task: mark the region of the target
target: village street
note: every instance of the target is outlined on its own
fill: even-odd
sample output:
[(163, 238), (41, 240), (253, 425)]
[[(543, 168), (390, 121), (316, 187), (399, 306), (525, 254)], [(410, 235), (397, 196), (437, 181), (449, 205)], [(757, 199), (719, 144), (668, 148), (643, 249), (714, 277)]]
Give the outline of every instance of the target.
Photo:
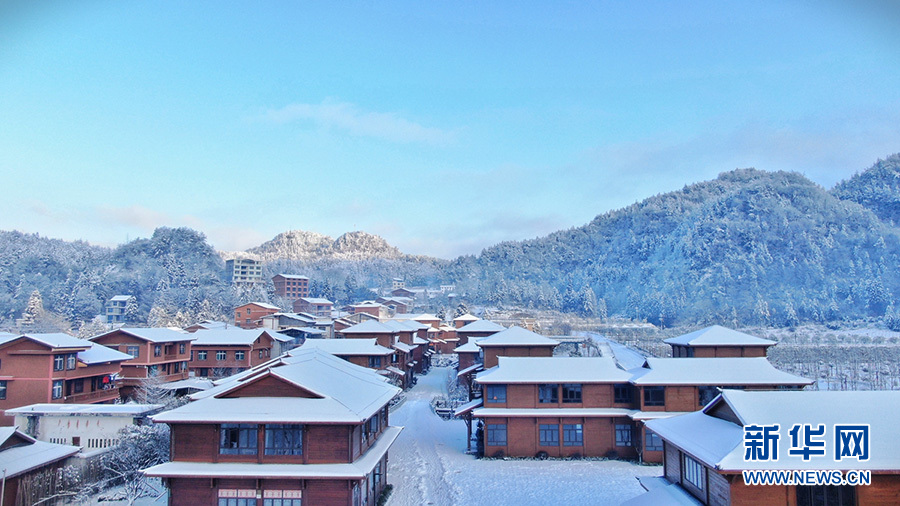
[(391, 415), (391, 425), (404, 426), (404, 430), (390, 450), (388, 480), (395, 487), (388, 503), (393, 506), (476, 504), (503, 505), (565, 504), (570, 505), (616, 505), (643, 492), (635, 476), (657, 476), (661, 474), (662, 466), (642, 466), (619, 461), (581, 460), (552, 460), (542, 461), (530, 459), (480, 460), (465, 454), (466, 427), (462, 420), (443, 421), (431, 409), (430, 401), (434, 396), (446, 394), (446, 386), (454, 369), (435, 367), (426, 375), (418, 377), (418, 384), (406, 393), (406, 399)]

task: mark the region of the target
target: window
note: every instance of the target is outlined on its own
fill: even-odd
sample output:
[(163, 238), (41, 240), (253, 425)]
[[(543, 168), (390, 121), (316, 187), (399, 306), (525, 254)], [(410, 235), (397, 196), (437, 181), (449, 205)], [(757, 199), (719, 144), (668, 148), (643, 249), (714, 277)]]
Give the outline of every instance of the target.
[(507, 443), (507, 428), (506, 424), (487, 424), (486, 427), (487, 446), (505, 446)]
[(220, 350), (216, 352), (216, 360), (226, 360), (227, 356), (227, 352), (223, 350)]
[(2, 400), (6, 399), (7, 391), (7, 382), (6, 380), (2, 380), (1, 382), (0, 380), (0, 400)]
[(135, 358), (139, 358), (139, 350), (140, 350), (139, 346), (130, 346), (130, 345), (126, 347), (126, 353), (130, 355)]
[(63, 380), (54, 380), (52, 384), (52, 399), (58, 399), (62, 398), (63, 394)]
[(258, 353), (258, 355), (260, 359), (264, 358), (264, 350), (262, 349), (260, 349)]
[(614, 384), (614, 403), (632, 403), (633, 401), (632, 389), (631, 385), (626, 383), (627, 384)]
[(54, 371), (63, 371), (65, 368), (65, 356), (63, 355), (55, 355), (54, 358)]
[(243, 351), (235, 351), (235, 359), (238, 360), (244, 360), (245, 356), (245, 352)]
[(582, 403), (582, 384), (562, 384), (562, 403)]
[(277, 499), (267, 499), (263, 499), (263, 506), (302, 506), (302, 499), (291, 499), (287, 498)]
[(582, 424), (563, 424), (563, 438), (564, 446), (583, 446), (583, 428)]
[(538, 386), (539, 392), (539, 403), (559, 403), (558, 394), (558, 384), (541, 384)]
[(845, 486), (796, 486), (797, 506), (855, 506), (857, 503), (855, 493), (855, 488), (850, 484)]
[(66, 369), (69, 370), (74, 370), (76, 367), (76, 354), (68, 354), (70, 355), (66, 355)]
[(154, 348), (154, 357), (158, 357), (161, 356), (162, 352), (162, 346), (160, 345), (155, 345)]
[(219, 454), (244, 455), (253, 455), (257, 453), (257, 425), (253, 424), (222, 424), (220, 430), (220, 445)]
[(180, 343), (179, 346), (179, 354), (185, 354), (186, 350), (186, 344), (184, 343)]
[(177, 362), (176, 362), (172, 364), (172, 372), (175, 373), (179, 373), (181, 369), (181, 364)]
[(644, 406), (665, 406), (665, 386), (646, 386), (644, 389)]
[(84, 390), (84, 381), (82, 380), (75, 380), (71, 383), (72, 385), (72, 392), (75, 393), (82, 393)]
[(302, 455), (302, 440), (303, 426), (295, 424), (267, 424), (265, 427), (265, 455)]
[(699, 406), (703, 407), (711, 401), (717, 396), (719, 392), (717, 387), (713, 386), (699, 386), (699, 393), (698, 397), (699, 401)]
[(487, 385), (486, 390), (486, 396), (485, 403), (506, 403), (506, 385)]
[(198, 351), (197, 354), (197, 360), (203, 360), (203, 361), (207, 360), (207, 351)]
[(378, 432), (379, 428), (379, 418), (376, 413), (367, 423), (367, 431), (368, 435), (374, 436)]
[(369, 357), (368, 358), (368, 367), (371, 368), (380, 368), (381, 366), (381, 358), (383, 357), (377, 356), (371, 356)]
[(697, 461), (691, 457), (685, 454), (683, 457), (683, 474), (684, 480), (701, 490), (705, 489), (705, 471), (702, 465)]
[(663, 451), (663, 444), (662, 440), (659, 435), (649, 430), (646, 430), (645, 447), (645, 451)]
[(559, 426), (556, 424), (539, 424), (539, 436), (540, 446), (559, 446)]
[(217, 506), (256, 506), (258, 501), (254, 498), (227, 498), (219, 497)]
[(632, 441), (632, 426), (628, 424), (615, 424), (615, 430), (616, 446), (628, 447), (633, 446)]

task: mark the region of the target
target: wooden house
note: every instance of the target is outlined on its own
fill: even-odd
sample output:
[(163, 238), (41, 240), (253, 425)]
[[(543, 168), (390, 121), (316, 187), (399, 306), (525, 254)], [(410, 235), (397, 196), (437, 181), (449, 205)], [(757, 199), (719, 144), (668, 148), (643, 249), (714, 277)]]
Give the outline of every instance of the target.
[(774, 341), (760, 338), (718, 325), (714, 325), (688, 334), (663, 340), (672, 347), (672, 357), (716, 358), (723, 357), (765, 357), (769, 347), (778, 344)]
[(235, 326), (246, 329), (251, 329), (261, 327), (261, 318), (281, 311), (279, 307), (270, 304), (259, 302), (252, 302), (236, 307), (234, 311), (235, 317), (234, 322)]
[[(661, 504), (651, 496), (682, 494), (707, 505), (851, 506), (900, 503), (900, 441), (892, 436), (900, 413), (900, 391), (753, 391), (725, 390), (701, 411), (646, 423), (661, 438), (664, 448), (664, 477), (673, 484), (664, 491), (653, 491), (626, 504)], [(871, 472), (871, 483), (864, 485), (747, 485), (742, 471), (763, 471), (767, 470), (802, 471), (812, 470), (835, 471), (862, 470)], [(777, 438), (769, 449), (778, 455), (769, 454), (767, 460), (747, 458), (745, 435), (747, 428), (778, 425)], [(826, 428), (821, 438), (815, 437), (816, 442), (822, 442), (822, 454), (803, 459), (802, 448), (805, 442), (795, 446), (790, 431), (805, 424)], [(867, 440), (844, 447), (836, 435), (837, 427), (845, 424), (867, 427)], [(857, 450), (866, 449), (865, 459)], [(801, 451), (791, 455), (792, 449)]]
[(190, 369), (196, 376), (221, 378), (243, 371), (280, 355), (289, 349), (294, 342), (293, 338), (275, 331), (263, 329), (254, 330), (232, 327), (227, 329), (201, 330), (191, 334), (194, 338), (189, 365)]
[(492, 334), (492, 336), (480, 340), (476, 343), (484, 352), (484, 368), (488, 369), (498, 364), (498, 357), (551, 357), (555, 348), (560, 342), (516, 326)]
[(227, 504), (277, 504), (281, 506), (320, 504), (355, 506), (373, 506), (387, 483), (387, 453), (402, 428), (389, 426), (388, 402), (400, 391), (375, 372), (315, 349), (298, 349), (287, 355), (233, 377), (212, 389), (195, 395), (189, 404), (153, 417), (155, 422), (168, 424), (171, 429), (171, 461), (145, 470), (145, 475), (162, 478), (169, 491), (169, 506)]
[(458, 345), (465, 345), (470, 339), (475, 338), (481, 339), (489, 337), (499, 332), (506, 330), (506, 327), (491, 321), (479, 319), (464, 326), (456, 329), (456, 334), (459, 339)]
[(189, 377), (188, 363), (191, 356), (191, 343), (197, 337), (190, 333), (168, 328), (121, 328), (90, 338), (91, 341), (127, 354), (130, 358), (122, 363), (121, 380), (121, 395), (123, 399), (134, 396), (135, 391), (145, 379), (153, 375), (162, 382), (171, 382), (183, 380)]
[(55, 492), (48, 485), (51, 481), (56, 482), (57, 471), (67, 464), (67, 459), (80, 451), (78, 447), (39, 441), (21, 432), (14, 427), (0, 427), (0, 467), (3, 471), (0, 499), (0, 506), (9, 506), (41, 504)]
[(293, 309), (295, 313), (305, 313), (317, 317), (325, 317), (330, 318), (332, 313), (333, 306), (333, 302), (325, 298), (301, 297), (293, 302)]

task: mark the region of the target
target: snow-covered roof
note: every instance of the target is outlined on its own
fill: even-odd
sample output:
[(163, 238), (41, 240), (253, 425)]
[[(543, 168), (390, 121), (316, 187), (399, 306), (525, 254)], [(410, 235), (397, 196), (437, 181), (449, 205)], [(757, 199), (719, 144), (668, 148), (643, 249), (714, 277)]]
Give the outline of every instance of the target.
[(398, 332), (411, 333), (419, 329), (415, 329), (411, 328), (407, 325), (402, 322), (394, 320), (385, 320), (382, 324)]
[(301, 297), (302, 298), (298, 299), (310, 304), (329, 305), (333, 305), (333, 302), (326, 298)]
[(475, 321), (480, 319), (478, 317), (468, 313), (457, 317), (453, 319), (454, 322), (459, 321), (468, 321), (470, 322)]
[(212, 388), (214, 385), (213, 381), (205, 378), (197, 377), (159, 384), (159, 388), (168, 390), (190, 389), (203, 391)]
[(248, 302), (250, 303), (243, 304), (237, 307), (242, 307), (250, 305), (255, 305), (261, 307), (265, 309), (269, 309), (279, 311), (281, 310), (281, 308), (277, 306), (270, 304), (262, 302)]
[(478, 353), (482, 350), (475, 344), (482, 338), (469, 338), (467, 343), (458, 347), (453, 350), (456, 353)]
[(394, 349), (396, 349), (402, 352), (406, 353), (410, 353), (418, 346), (411, 346), (405, 343), (401, 342), (398, 342), (393, 345)]
[(483, 368), (483, 364), (479, 363), (477, 363), (472, 365), (461, 370), (457, 373), (457, 377), (465, 376), (465, 375)]
[(59, 404), (39, 403), (6, 410), (7, 416), (20, 414), (65, 415), (96, 415), (105, 416), (124, 415), (135, 416), (147, 414), (163, 408), (161, 404), (137, 404), (133, 403), (125, 404)]
[(402, 370), (396, 367), (392, 366), (389, 366), (385, 369), (389, 372), (399, 376), (404, 376), (405, 374)]
[(19, 431), (14, 427), (0, 427), (0, 446), (12, 437), (18, 437), (23, 439), (27, 444), (11, 446), (0, 451), (0, 466), (4, 471), (7, 479), (53, 463), (66, 458), (79, 452), (80, 447), (50, 443), (36, 440)]
[(777, 342), (760, 338), (718, 325), (715, 325), (680, 336), (664, 340), (664, 342), (673, 345), (700, 346), (771, 346)]
[(77, 353), (78, 360), (87, 365), (111, 362), (120, 362), (130, 360), (133, 358), (130, 354), (123, 353), (102, 345), (88, 341), (83, 341), (88, 343), (91, 347), (88, 349)]
[(301, 347), (301, 349), (314, 348), (338, 356), (346, 356), (377, 355), (381, 356), (393, 354), (393, 350), (377, 344), (377, 340), (374, 337), (369, 339), (307, 339)]
[(477, 342), (477, 345), (481, 347), (502, 346), (555, 346), (559, 344), (558, 341), (551, 339), (517, 326), (514, 326), (501, 331)]
[[(328, 353), (304, 346), (269, 362), (263, 367), (257, 367), (226, 379), (215, 387), (191, 396), (195, 401), (175, 409), (153, 416), (154, 421), (169, 423), (234, 423), (247, 422), (270, 423), (360, 423), (371, 417), (401, 390), (391, 385), (372, 370), (358, 366)], [(265, 376), (269, 376), (308, 391), (318, 397), (243, 397), (225, 398), (221, 396)]]
[(27, 334), (21, 334), (17, 335), (13, 334), (8, 337), (4, 338), (1, 344), (17, 339), (23, 336), (51, 348), (81, 348), (86, 349), (91, 347), (92, 342), (62, 333), (29, 333)]
[(681, 415), (691, 413), (691, 412), (658, 411), (657, 411), (637, 411), (628, 416), (633, 420), (640, 421), (651, 420)]
[(454, 416), (459, 416), (467, 413), (472, 411), (477, 408), (481, 407), (483, 404), (483, 399), (478, 398), (468, 402), (458, 407), (454, 411)]
[(223, 328), (230, 326), (228, 323), (216, 321), (209, 320), (205, 320), (191, 326), (194, 326), (206, 329)]
[(671, 483), (666, 486), (654, 488), (636, 497), (621, 503), (621, 506), (658, 506), (662, 505), (675, 506), (699, 506), (703, 504), (693, 497), (683, 488), (679, 484)]
[[(736, 471), (747, 469), (857, 469), (879, 471), (900, 471), (900, 440), (894, 436), (896, 421), (900, 415), (900, 391), (755, 391), (725, 390), (702, 411), (680, 416), (647, 422), (646, 426), (671, 443), (681, 448), (711, 466), (721, 470)], [(777, 461), (744, 461), (743, 429), (741, 425), (713, 416), (719, 410), (728, 410), (745, 425), (763, 425), (780, 424)], [(835, 462), (834, 424), (869, 425), (869, 460), (854, 459)], [(799, 457), (789, 456), (791, 440), (787, 432), (795, 424), (825, 425), (826, 455), (806, 461)]]
[(284, 274), (279, 274), (275, 277), (280, 276), (286, 279), (304, 279), (308, 280), (309, 278), (305, 276), (300, 275)]
[(197, 346), (226, 345), (252, 345), (261, 335), (266, 334), (276, 341), (287, 342), (293, 341), (292, 337), (267, 329), (244, 329), (237, 327), (231, 327), (220, 329), (199, 330), (192, 335), (197, 338), (192, 345)]
[(489, 320), (483, 320), (479, 319), (465, 325), (458, 329), (454, 329), (459, 333), (476, 332), (499, 332), (507, 329), (503, 326)]
[[(167, 328), (122, 328), (96, 336), (89, 338), (92, 340), (116, 332), (123, 332), (137, 338), (153, 343), (171, 342), (192, 341), (196, 339), (195, 334), (189, 333), (180, 329), (165, 327)], [(219, 327), (212, 326), (207, 329), (214, 329)]]
[(135, 297), (131, 295), (116, 295), (112, 297), (111, 296), (110, 301), (127, 301)]
[(341, 334), (366, 333), (388, 333), (392, 334), (398, 332), (394, 328), (383, 323), (373, 320), (367, 320), (367, 321), (360, 323), (339, 331)]
[(765, 357), (743, 358), (655, 358), (651, 357), (646, 360), (649, 367), (632, 370), (634, 374), (631, 381), (636, 385), (804, 385), (809, 385), (813, 381), (774, 368)]
[(409, 315), (407, 318), (411, 320), (422, 321), (422, 320), (427, 321), (441, 321), (438, 317), (432, 314), (424, 313)]
[(344, 479), (362, 479), (368, 475), (387, 452), (403, 428), (389, 425), (377, 439), (375, 444), (360, 458), (351, 463), (329, 464), (277, 464), (231, 463), (168, 462), (142, 470), (147, 476), (158, 477), (232, 478), (236, 476), (251, 479), (304, 479), (321, 478)]
[(479, 374), (476, 381), (483, 384), (538, 383), (625, 383), (631, 378), (631, 374), (618, 368), (613, 359), (606, 357), (498, 357), (498, 365)]
[(622, 408), (509, 408), (482, 408), (473, 410), (473, 415), (477, 417), (628, 417), (634, 410)]
[(421, 345), (425, 345), (429, 344), (429, 341), (425, 339), (420, 338), (416, 336), (414, 336), (412, 342), (413, 340), (413, 344), (417, 346)]

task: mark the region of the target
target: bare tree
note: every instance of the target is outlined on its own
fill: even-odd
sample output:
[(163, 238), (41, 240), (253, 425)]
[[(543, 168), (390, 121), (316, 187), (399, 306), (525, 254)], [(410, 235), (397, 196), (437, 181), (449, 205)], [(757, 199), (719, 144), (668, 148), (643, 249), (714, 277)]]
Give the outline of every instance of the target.
[(103, 455), (102, 466), (105, 477), (105, 483), (109, 485), (117, 485), (121, 487), (123, 499), (127, 501), (129, 506), (133, 506), (137, 499), (161, 492), (151, 485), (140, 470), (169, 461), (169, 428), (165, 423), (139, 426), (129, 426), (122, 430), (118, 444)]

